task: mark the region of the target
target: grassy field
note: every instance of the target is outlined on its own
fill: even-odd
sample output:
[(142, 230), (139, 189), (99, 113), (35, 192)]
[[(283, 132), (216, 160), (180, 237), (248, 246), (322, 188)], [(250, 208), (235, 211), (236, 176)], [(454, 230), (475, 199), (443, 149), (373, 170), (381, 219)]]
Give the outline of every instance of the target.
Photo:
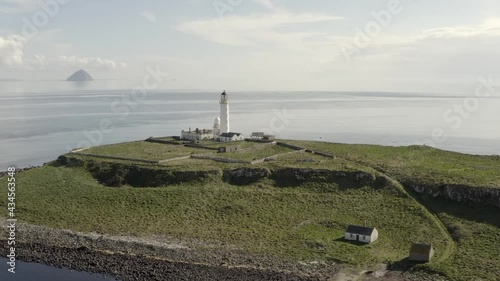
[(202, 141), (198, 143), (198, 144), (203, 146), (217, 148), (229, 145), (234, 146), (239, 146), (241, 150), (242, 149), (246, 149), (248, 148), (261, 146), (262, 144), (254, 142), (242, 141), (233, 142), (229, 143), (223, 143), (216, 141)]
[(241, 160), (255, 160), (275, 155), (289, 152), (293, 152), (294, 150), (280, 146), (276, 145), (258, 145), (250, 149), (241, 151), (237, 151), (233, 153), (223, 153), (216, 156), (227, 158)]
[[(466, 155), (424, 147), (387, 147), (368, 145), (354, 145), (317, 142), (288, 141), (293, 144), (337, 155), (334, 159), (303, 152), (283, 154), (273, 161), (249, 166), (255, 168), (277, 169), (286, 168), (326, 169), (337, 171), (360, 171), (381, 176), (380, 171), (396, 180), (391, 187), (377, 188), (353, 184), (351, 188), (340, 188), (334, 183), (305, 183), (294, 187), (276, 186), (270, 178), (245, 186), (235, 186), (222, 182), (221, 176), (213, 176), (208, 180), (159, 187), (134, 188), (130, 187), (112, 188), (101, 186), (84, 167), (46, 166), (21, 173), (17, 177), (17, 216), (22, 221), (81, 231), (92, 231), (100, 233), (142, 235), (154, 234), (225, 242), (253, 253), (265, 253), (298, 260), (323, 260), (344, 263), (365, 268), (387, 260), (397, 264), (405, 258), (412, 242), (432, 242), (438, 252), (432, 262), (418, 268), (437, 272), (459, 281), (496, 280), (500, 273), (500, 219), (498, 208), (454, 202), (413, 193), (404, 189), (397, 181), (410, 181), (428, 185), (454, 184), (500, 188), (500, 157)], [(145, 142), (134, 142), (93, 148), (84, 152), (117, 156), (157, 160), (187, 155), (193, 153), (248, 160), (269, 156), (293, 150), (279, 146), (262, 146), (249, 143), (250, 150), (233, 153), (218, 154), (209, 150)], [(118, 160), (108, 162), (172, 171), (206, 171), (233, 169), (249, 165), (220, 163), (208, 160), (187, 159), (159, 165), (141, 164)], [(365, 224), (378, 227), (381, 239), (370, 245), (357, 245), (345, 242), (341, 238), (348, 224)], [(103, 159), (84, 156), (73, 156), (82, 160), (104, 161)], [(6, 178), (0, 180), (0, 184), (6, 186)], [(4, 196), (0, 201), (5, 205), (7, 200)]]
[[(254, 186), (237, 187), (228, 185), (216, 179), (206, 183), (193, 184), (189, 186), (179, 185), (162, 188), (105, 188), (96, 183), (87, 171), (81, 168), (54, 167), (47, 166), (18, 174), (18, 217), (22, 221), (81, 231), (116, 234), (123, 233), (135, 235), (160, 234), (226, 242), (252, 252), (272, 254), (302, 260), (316, 259), (337, 261), (355, 265), (372, 265), (389, 259), (395, 261), (405, 257), (412, 241), (432, 241), (439, 250), (445, 246), (437, 228), (415, 201), (390, 189), (375, 190), (369, 187), (340, 191), (332, 183), (327, 192), (320, 192), (327, 187), (306, 186), (298, 188), (277, 188), (265, 183), (260, 183), (259, 189)], [(348, 224), (365, 224), (378, 227), (381, 238), (372, 245), (357, 245), (343, 241), (342, 236)]]
[(498, 208), (473, 205), (466, 205), (455, 202), (447, 202), (443, 205), (443, 201), (428, 197), (423, 198), (426, 204), (437, 216), (442, 221), (453, 238), (457, 245), (456, 249), (449, 259), (439, 264), (433, 264), (429, 267), (438, 271), (445, 272), (454, 280), (497, 280), (500, 275), (500, 220)]
[(305, 152), (299, 151), (300, 152), (288, 153), (278, 156), (276, 161), (271, 161), (253, 165), (256, 167), (262, 167), (271, 169), (290, 168), (299, 168), (322, 169), (328, 169), (338, 171), (365, 171), (369, 173), (376, 172), (369, 167), (357, 164), (341, 158), (333, 159)]
[(131, 142), (118, 144), (93, 147), (83, 151), (83, 153), (104, 155), (151, 160), (161, 160), (185, 156), (192, 154), (214, 154), (215, 152), (207, 149), (186, 147), (179, 145), (173, 145), (141, 141)]
[(391, 147), (372, 145), (359, 145), (328, 143), (324, 142), (292, 141), (285, 141), (293, 144), (330, 153), (345, 159), (376, 168), (385, 172), (401, 180), (418, 180), (418, 182), (429, 184), (459, 184), (500, 188), (500, 156), (480, 156), (470, 155), (440, 150), (429, 147), (420, 146), (400, 147)]

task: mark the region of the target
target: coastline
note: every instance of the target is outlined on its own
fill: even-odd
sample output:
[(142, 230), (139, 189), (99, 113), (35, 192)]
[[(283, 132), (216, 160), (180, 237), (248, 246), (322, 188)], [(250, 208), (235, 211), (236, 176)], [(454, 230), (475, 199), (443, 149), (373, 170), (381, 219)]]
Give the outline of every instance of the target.
[[(43, 166), (43, 165), (38, 166), (34, 165), (29, 165), (29, 166), (21, 168), (16, 168), (16, 174), (19, 173), (26, 171)], [(0, 179), (8, 175), (8, 171), (0, 171)]]
[[(301, 262), (285, 261), (276, 257), (262, 256), (246, 253), (229, 245), (204, 243), (200, 241), (182, 241), (165, 237), (148, 237), (112, 236), (93, 233), (82, 233), (22, 223), (18, 223), (19, 239), (16, 244), (18, 252), (17, 259), (27, 262), (33, 262), (55, 267), (100, 274), (115, 278), (120, 281), (173, 280), (246, 280), (250, 281), (265, 280), (287, 280), (294, 281), (331, 280), (338, 281), (361, 280), (400, 281), (426, 281), (436, 280), (442, 276), (396, 271), (362, 271), (333, 263), (317, 262)], [(7, 248), (1, 247), (0, 253), (5, 256)], [(3, 218), (0, 223), (0, 227), (5, 227), (6, 222)], [(0, 243), (6, 243), (5, 239), (1, 238)], [(199, 247), (195, 248), (196, 243)]]
[[(136, 280), (263, 280), (402, 281), (445, 280), (443, 276), (453, 278), (438, 266), (427, 268), (409, 268), (404, 262), (379, 260), (367, 266), (363, 261), (350, 263), (352, 252), (342, 258), (338, 251), (333, 251), (325, 260), (314, 255), (293, 259), (284, 252), (276, 256), (266, 256), (240, 248), (218, 241), (220, 236), (208, 236), (211, 241), (197, 241), (180, 235), (173, 237), (152, 235), (165, 232), (150, 232), (149, 236), (142, 231), (146, 216), (135, 220), (126, 216), (115, 216), (113, 220), (123, 223), (119, 231), (96, 227), (89, 227), (100, 220), (105, 212), (94, 212), (86, 222), (87, 226), (63, 223), (73, 220), (74, 216), (48, 221), (43, 219), (53, 218), (65, 213), (45, 206), (51, 215), (25, 218), (29, 222), (41, 224), (18, 223), (17, 257), (20, 261), (39, 263), (50, 266), (106, 275), (123, 281)], [(285, 168), (267, 163), (268, 167), (243, 167), (231, 169), (219, 164), (215, 177), (207, 177), (223, 185), (231, 184), (236, 186), (253, 182), (254, 177), (290, 186), (311, 178), (319, 182), (334, 182), (340, 185), (347, 183), (352, 187), (368, 185), (372, 187), (388, 186), (386, 173), (402, 184), (398, 191), (405, 190), (429, 204), (418, 203), (431, 209), (435, 208), (436, 200), (448, 199), (446, 211), (456, 216), (456, 218), (439, 217), (449, 240), (461, 238), (454, 229), (456, 223), (468, 218), (456, 212), (455, 207), (465, 203), (475, 203), (479, 211), (498, 202), (498, 190), (493, 187), (485, 188), (494, 192), (485, 192), (476, 181), (484, 179), (466, 171), (463, 184), (458, 184), (442, 168), (433, 166), (428, 173), (434, 177), (416, 177), (412, 171), (419, 170), (428, 171), (417, 164), (409, 171), (396, 165), (381, 165), (394, 163), (386, 159), (372, 158), (380, 153), (391, 160), (405, 161), (404, 156), (421, 157), (432, 165), (441, 154), (451, 159), (463, 161), (466, 167), (487, 167), (492, 170), (496, 167), (498, 158), (457, 154), (421, 147), (392, 148), (366, 145), (353, 146), (315, 142), (295, 141), (293, 147), (306, 154), (299, 159), (291, 158), (292, 167)], [(62, 155), (58, 159), (40, 167), (19, 168), (18, 173), (37, 168), (25, 174), (28, 178), (32, 175), (47, 181), (52, 189), (63, 188), (69, 195), (81, 182), (94, 184), (87, 191), (99, 194), (106, 183), (96, 179), (109, 178), (118, 171), (123, 179), (137, 179), (127, 173), (136, 172), (130, 164), (112, 161), (99, 163), (69, 155)], [(32, 190), (31, 199), (24, 202), (36, 207), (44, 193), (39, 192), (37, 181), (25, 182), (26, 191)], [(326, 161), (309, 160), (318, 150), (339, 153), (334, 164)], [(140, 172), (157, 180), (170, 175), (162, 169), (154, 169), (148, 166), (140, 166)], [(181, 179), (193, 179), (191, 169), (186, 171), (176, 166), (174, 170)], [(146, 183), (124, 181), (121, 185), (131, 184), (129, 187), (154, 186)], [(80, 203), (78, 197), (71, 202), (60, 201), (69, 207)], [(341, 162), (354, 163), (352, 170), (346, 169), (352, 166), (339, 166)], [(212, 170), (195, 170), (200, 177)], [(140, 229), (127, 228), (133, 220)], [(444, 251), (440, 248), (446, 259), (451, 251)], [(74, 177), (78, 180), (66, 182), (60, 179), (70, 179)], [(164, 219), (169, 212), (158, 212)], [(207, 225), (201, 224), (198, 231), (205, 229)], [(57, 172), (59, 181), (51, 176)], [(66, 229), (77, 229), (84, 232), (76, 232)], [(431, 156), (425, 156), (424, 152), (432, 152)], [(0, 237), (0, 241), (7, 244), (5, 238)], [(291, 182), (283, 182), (279, 179), (287, 179)], [(495, 220), (489, 219), (490, 223), (495, 224)], [(445, 185), (441, 180), (449, 180)], [(452, 269), (456, 266), (447, 263)], [(166, 221), (175, 221), (174, 217)], [(0, 173), (0, 178), (7, 173)], [(131, 212), (128, 207), (124, 212)], [(493, 172), (490, 177), (495, 180)], [(3, 220), (0, 226), (5, 226)]]
[[(23, 261), (39, 263), (55, 267), (64, 267), (69, 269), (107, 275), (122, 281), (137, 280), (194, 280), (252, 280), (294, 280), (298, 281), (321, 280), (326, 280), (326, 276), (335, 275), (336, 268), (323, 263), (315, 264), (302, 264), (283, 261), (276, 258), (246, 254), (239, 250), (226, 245), (211, 244), (194, 241), (181, 241), (165, 237), (151, 237), (111, 236), (92, 233), (87, 234), (41, 226), (19, 223), (17, 228), (19, 238), (16, 242), (17, 258)], [(7, 255), (6, 249), (2, 246), (1, 255)], [(2, 219), (0, 226), (5, 228), (6, 222)], [(2, 237), (0, 241), (6, 245), (6, 240)]]

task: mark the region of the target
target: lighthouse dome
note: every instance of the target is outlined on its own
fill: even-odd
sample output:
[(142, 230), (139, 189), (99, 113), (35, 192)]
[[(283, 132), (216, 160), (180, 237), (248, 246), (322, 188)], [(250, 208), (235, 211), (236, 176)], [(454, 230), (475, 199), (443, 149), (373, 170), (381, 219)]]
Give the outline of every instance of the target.
[(220, 118), (219, 117), (215, 117), (214, 121), (214, 125), (220, 125)]

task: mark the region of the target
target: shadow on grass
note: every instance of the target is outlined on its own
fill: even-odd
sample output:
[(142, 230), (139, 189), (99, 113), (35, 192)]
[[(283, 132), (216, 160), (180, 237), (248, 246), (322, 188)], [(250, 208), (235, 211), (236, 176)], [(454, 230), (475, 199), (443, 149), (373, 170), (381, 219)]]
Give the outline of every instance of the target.
[(493, 206), (462, 202), (458, 202), (442, 198), (436, 198), (426, 194), (419, 194), (408, 188), (406, 188), (409, 193), (422, 204), (428, 208), (432, 212), (437, 215), (442, 214), (446, 214), (473, 222), (490, 224), (500, 229), (500, 216), (498, 215), (500, 208)]
[(416, 266), (421, 265), (427, 263), (425, 262), (420, 262), (410, 261), (408, 257), (406, 257), (398, 261), (388, 263), (387, 268), (388, 270), (397, 271), (409, 271), (413, 270)]
[(332, 241), (341, 242), (342, 242), (350, 244), (357, 246), (362, 246), (371, 245), (368, 243), (366, 243), (355, 240), (349, 240), (345, 239), (342, 235), (342, 237), (337, 238)]
[(429, 266), (429, 262), (410, 261), (408, 257), (406, 257), (398, 261), (392, 262), (391, 261), (387, 262), (387, 269), (391, 271), (408, 272), (413, 272), (422, 271), (426, 273), (427, 274), (433, 274), (440, 275), (444, 277), (446, 277), (446, 273), (441, 271), (436, 270), (430, 267)]

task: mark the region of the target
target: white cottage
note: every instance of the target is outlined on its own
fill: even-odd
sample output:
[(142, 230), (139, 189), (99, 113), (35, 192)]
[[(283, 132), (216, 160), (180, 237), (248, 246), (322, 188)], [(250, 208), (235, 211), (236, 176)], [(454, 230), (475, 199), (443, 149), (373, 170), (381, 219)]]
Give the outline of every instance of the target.
[(220, 141), (223, 142), (240, 141), (245, 139), (243, 135), (244, 134), (232, 132), (227, 132), (229, 133), (222, 133), (219, 138)]
[(376, 228), (370, 227), (366, 227), (353, 225), (349, 225), (345, 233), (345, 238), (346, 240), (357, 241), (365, 243), (371, 243), (378, 239), (378, 232)]

